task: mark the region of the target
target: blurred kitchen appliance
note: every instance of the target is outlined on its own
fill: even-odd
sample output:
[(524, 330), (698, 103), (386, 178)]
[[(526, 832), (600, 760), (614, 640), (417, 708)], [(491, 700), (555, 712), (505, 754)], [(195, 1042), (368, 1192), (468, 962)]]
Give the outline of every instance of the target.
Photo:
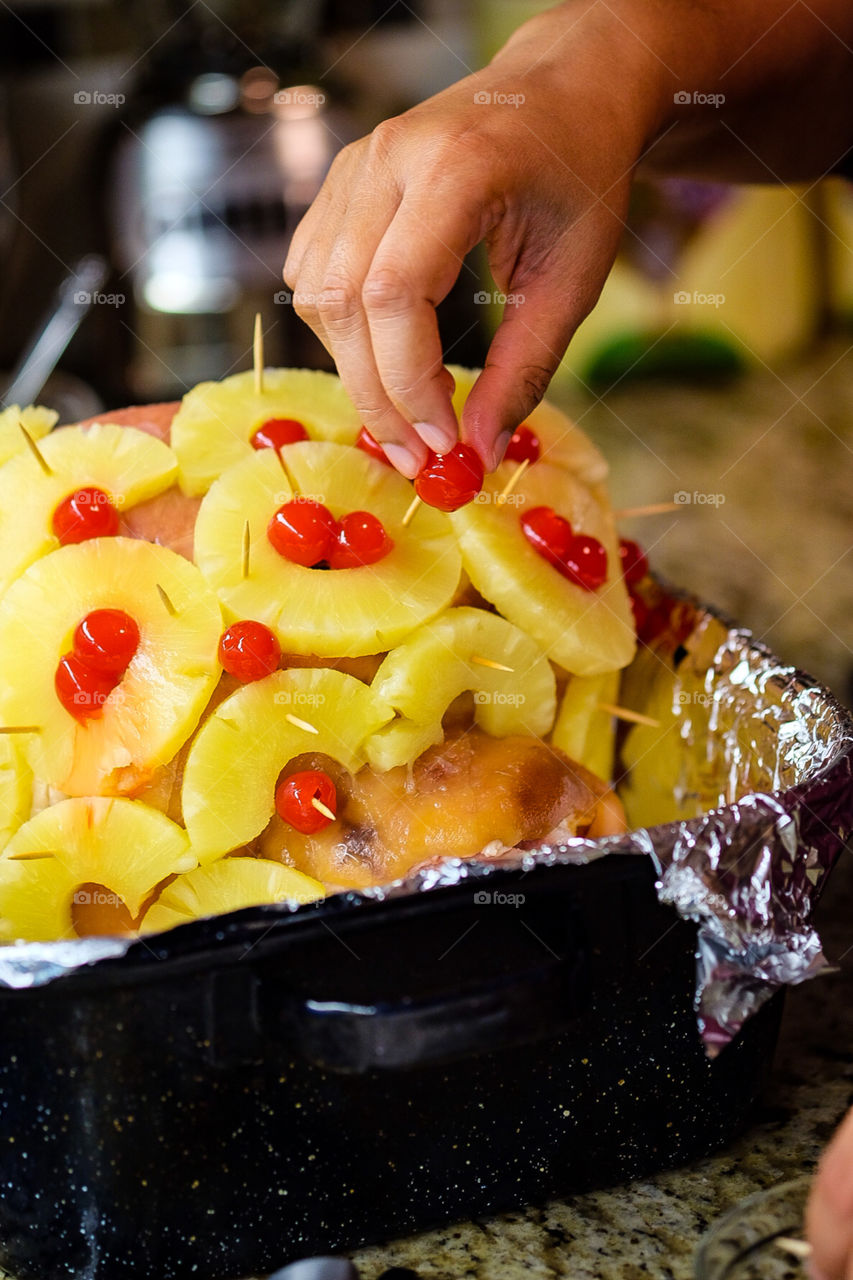
[(245, 364), (251, 344), (252, 316), (261, 311), (269, 362), (313, 366), (329, 364), (323, 348), (295, 314), (281, 275), (288, 242), (298, 221), (317, 192), (336, 151), (360, 132), (349, 113), (328, 100), (327, 90), (308, 84), (281, 86), (275, 73), (260, 65), (239, 75), (217, 71), (201, 71), (188, 85), (182, 101), (161, 105), (123, 131), (116, 149), (110, 224), (114, 265), (128, 288), (125, 321), (131, 341), (125, 364), (128, 389), (133, 399), (150, 400), (178, 394), (197, 381), (221, 376)]

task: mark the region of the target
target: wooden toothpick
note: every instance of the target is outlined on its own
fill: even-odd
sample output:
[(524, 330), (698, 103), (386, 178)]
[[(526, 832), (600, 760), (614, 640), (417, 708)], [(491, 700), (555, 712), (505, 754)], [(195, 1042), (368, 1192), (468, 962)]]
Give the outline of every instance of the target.
[(262, 322), (261, 313), (257, 312), (255, 316), (253, 342), (254, 391), (258, 395), (263, 394), (263, 378), (264, 356)]
[(163, 587), (158, 583), (156, 587), (162, 602), (168, 613), (172, 616), (177, 616), (177, 611), (169, 596)]
[(784, 1236), (777, 1236), (774, 1241), (774, 1245), (780, 1249), (801, 1260), (804, 1260), (810, 1257), (813, 1251), (811, 1245), (807, 1242), (796, 1238)]
[(250, 570), (250, 552), (251, 542), (250, 525), (248, 520), (246, 520), (243, 533), (242, 550), (242, 577), (245, 581), (249, 576)]
[(605, 702), (598, 702), (598, 709), (626, 722), (657, 728), (660, 728), (660, 721), (644, 714), (613, 704)]
[(514, 668), (479, 655), (471, 655), (470, 662), (492, 669), (510, 673), (514, 672)]
[(290, 713), (286, 713), (284, 718), (290, 723), (296, 727), (313, 734), (319, 734), (319, 729), (310, 723), (295, 716)]
[(22, 422), (19, 422), (19, 427), (29, 448), (45, 475), (52, 476), (53, 472), (37, 445), (34, 439)]
[(526, 457), (520, 463), (509, 479), (504, 487), (497, 496), (497, 503), (501, 504), (505, 503), (507, 499), (522, 477), (530, 464), (530, 460)]
[(311, 804), (318, 812), (331, 821), (336, 821), (336, 814), (320, 800), (316, 797), (311, 797)]
[(34, 725), (23, 725), (21, 726), (0, 726), (0, 734), (32, 734), (41, 732), (41, 727)]
[(405, 528), (408, 526), (421, 503), (421, 500), (416, 494), (402, 519), (402, 524)]
[(662, 514), (683, 509), (681, 504), (674, 502), (662, 502), (655, 504), (649, 504), (621, 509), (614, 511), (614, 518), (618, 520), (624, 518)]

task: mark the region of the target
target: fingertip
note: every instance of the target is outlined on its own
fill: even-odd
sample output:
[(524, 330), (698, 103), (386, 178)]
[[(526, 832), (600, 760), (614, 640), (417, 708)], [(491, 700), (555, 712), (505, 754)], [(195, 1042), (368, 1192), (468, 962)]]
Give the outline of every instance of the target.
[(411, 480), (415, 478), (426, 460), (426, 449), (420, 450), (399, 443), (387, 442), (382, 442), (382, 448), (391, 465), (406, 478)]

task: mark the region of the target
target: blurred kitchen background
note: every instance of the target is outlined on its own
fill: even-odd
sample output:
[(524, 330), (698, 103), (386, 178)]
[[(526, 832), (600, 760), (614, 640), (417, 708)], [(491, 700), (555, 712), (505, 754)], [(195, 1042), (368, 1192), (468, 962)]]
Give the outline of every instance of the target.
[[(219, 377), (250, 365), (252, 316), (262, 312), (268, 363), (329, 367), (325, 352), (295, 315), (280, 274), (289, 238), (339, 147), (485, 62), (515, 26), (546, 5), (515, 0), (63, 0), (52, 3), (11, 0), (0, 11), (0, 387), (8, 380), (62, 296), (70, 327), (80, 321), (40, 401), (55, 405), (68, 422), (119, 404), (174, 398), (200, 379)], [(553, 384), (553, 394), (597, 440), (612, 462), (614, 502), (621, 509), (670, 500), (679, 511), (623, 519), (622, 530), (647, 545), (654, 567), (749, 625), (785, 658), (807, 667), (849, 699), (853, 666), (853, 469), (853, 187), (831, 178), (808, 189), (770, 186), (744, 189), (676, 181), (638, 184), (620, 256), (597, 309), (580, 330)], [(446, 358), (459, 364), (480, 364), (501, 309), (480, 254), (474, 251), (440, 312)]]

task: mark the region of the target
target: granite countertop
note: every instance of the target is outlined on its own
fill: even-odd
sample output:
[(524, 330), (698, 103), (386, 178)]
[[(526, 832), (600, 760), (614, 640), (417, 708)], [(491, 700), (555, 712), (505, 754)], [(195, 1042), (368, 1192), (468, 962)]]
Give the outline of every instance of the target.
[[(564, 397), (564, 403), (610, 458), (615, 507), (669, 500), (680, 490), (691, 497), (676, 514), (622, 521), (622, 530), (645, 543), (655, 568), (748, 625), (783, 658), (809, 670), (849, 703), (853, 668), (853, 347), (839, 340), (782, 372), (758, 369), (725, 388), (697, 389), (674, 386), (623, 386), (599, 401)], [(598, 1280), (637, 1280), (644, 1277), (690, 1280), (696, 1243), (708, 1225), (744, 1196), (810, 1170), (853, 1097), (853, 859), (847, 852), (833, 874), (817, 915), (826, 953), (840, 968), (789, 992), (771, 1083), (749, 1130), (723, 1154), (636, 1183), (439, 1230), (350, 1254), (365, 1280), (374, 1280), (392, 1265), (413, 1268), (425, 1280), (543, 1280), (550, 1277)], [(722, 495), (713, 502), (697, 500), (696, 495)]]

